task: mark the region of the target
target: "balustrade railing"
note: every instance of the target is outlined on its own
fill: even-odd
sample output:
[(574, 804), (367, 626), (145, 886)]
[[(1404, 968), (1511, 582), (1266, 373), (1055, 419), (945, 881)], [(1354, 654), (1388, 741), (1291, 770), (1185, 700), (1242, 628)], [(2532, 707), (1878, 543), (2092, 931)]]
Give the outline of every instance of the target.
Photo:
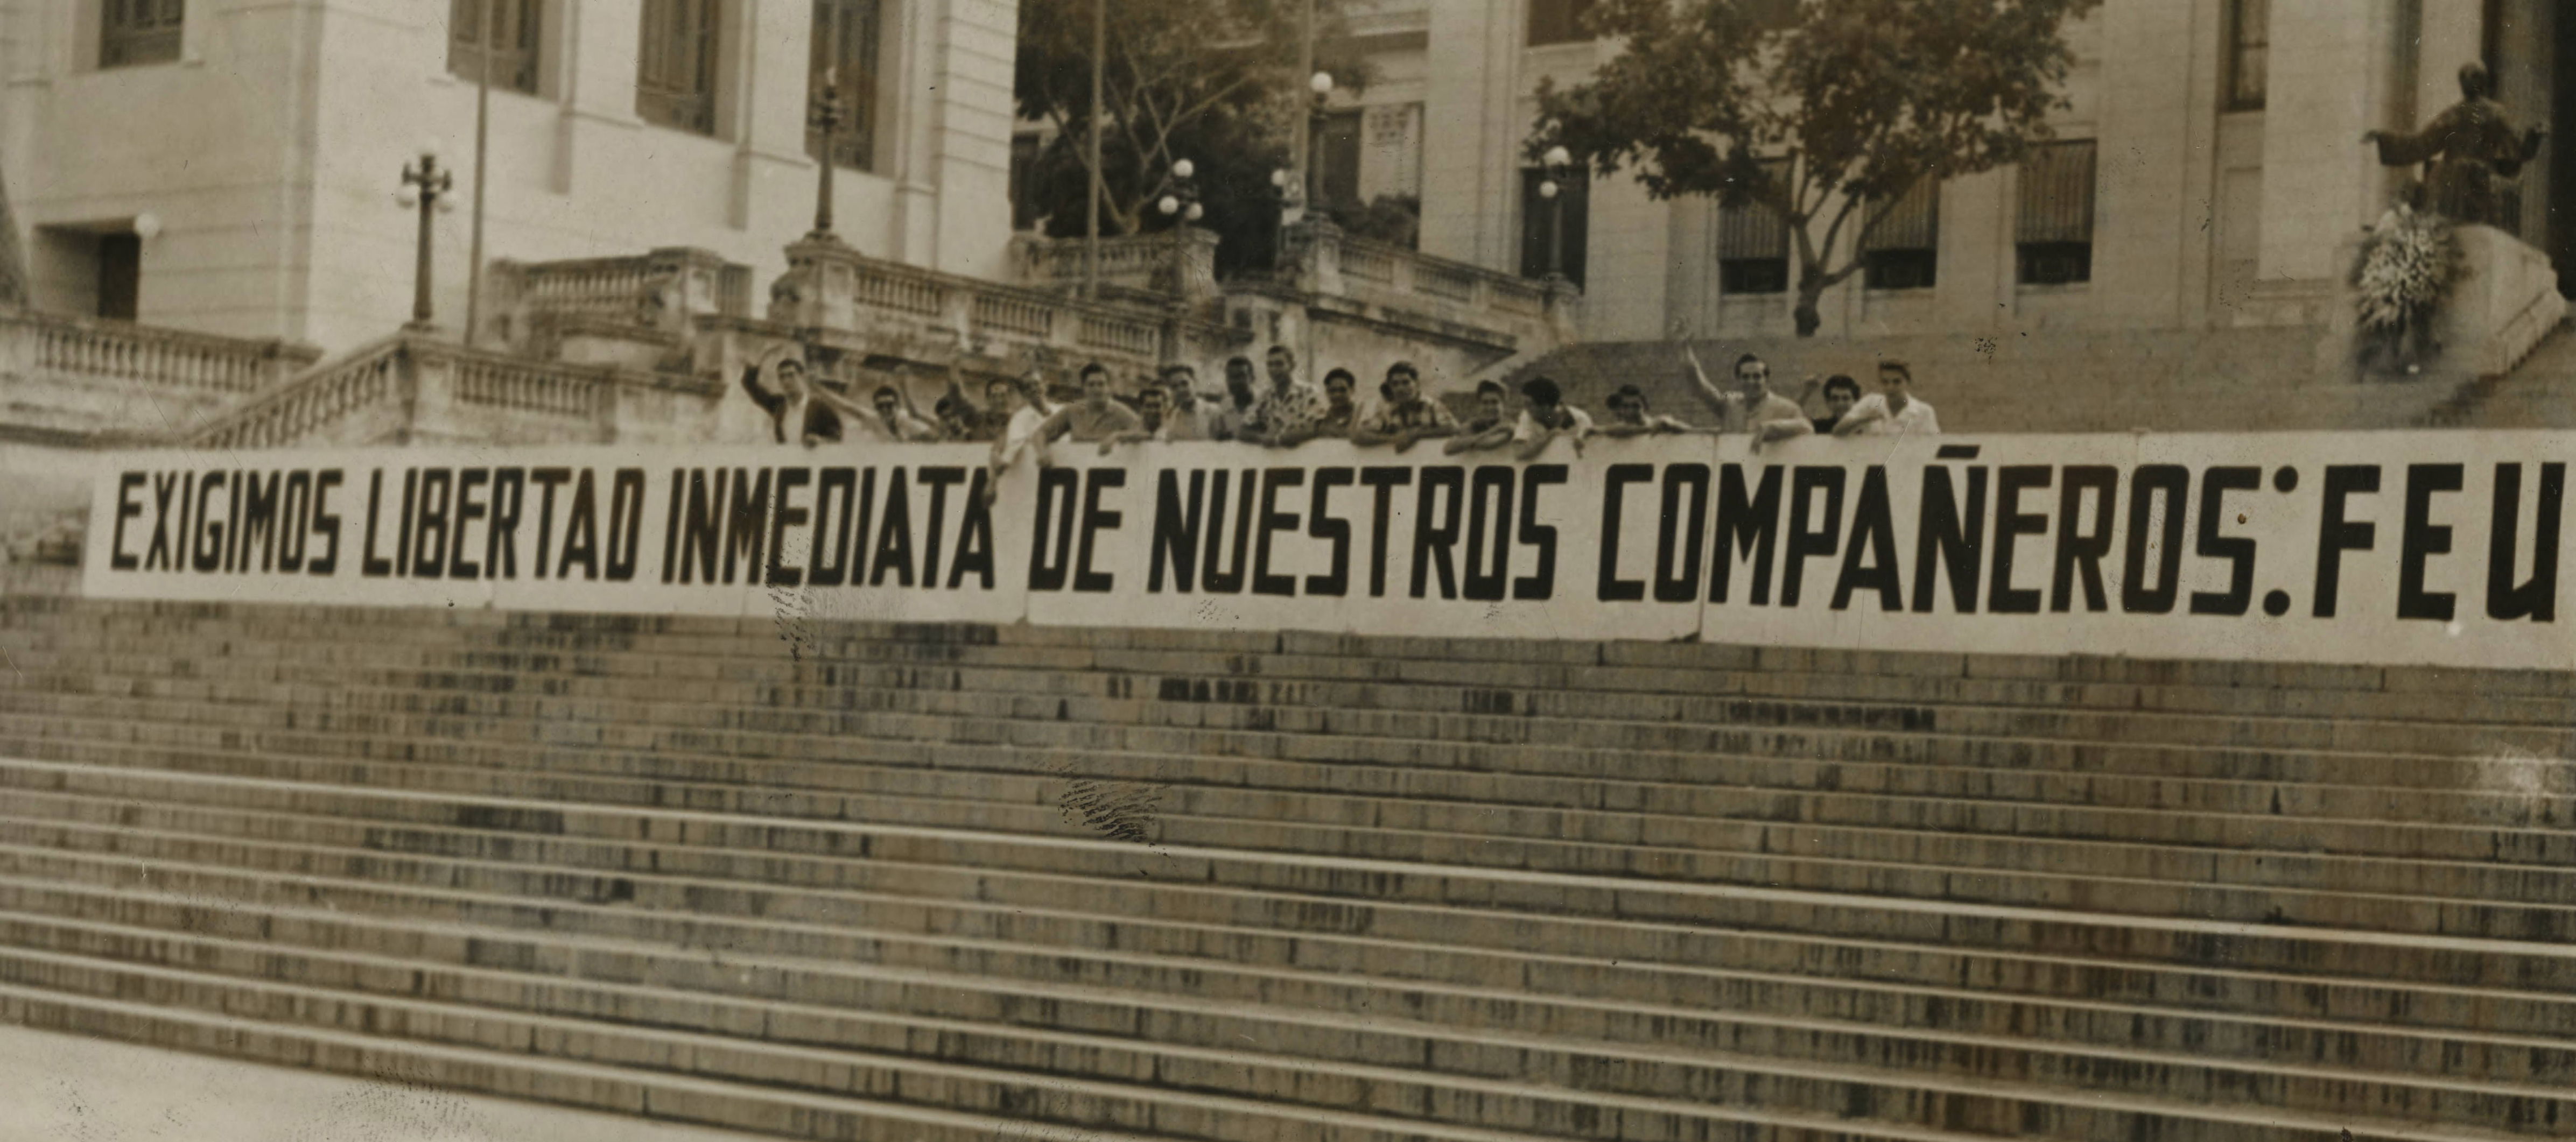
[(598, 377), (570, 372), (564, 365), (533, 365), (490, 356), (458, 354), (454, 359), (453, 385), (458, 400), (463, 403), (496, 407), (519, 413), (531, 413), (585, 420), (596, 416), (607, 391)]
[(88, 378), (107, 378), (229, 395), (249, 394), (313, 362), (313, 351), (276, 341), (251, 340), (116, 322), (94, 321), (23, 312), (0, 317), (0, 329), (33, 350), (21, 358), (39, 372)]
[(200, 447), (220, 449), (249, 449), (286, 446), (300, 441), (317, 430), (361, 410), (399, 397), (401, 341), (383, 344), (224, 415), (192, 434), (187, 442)]

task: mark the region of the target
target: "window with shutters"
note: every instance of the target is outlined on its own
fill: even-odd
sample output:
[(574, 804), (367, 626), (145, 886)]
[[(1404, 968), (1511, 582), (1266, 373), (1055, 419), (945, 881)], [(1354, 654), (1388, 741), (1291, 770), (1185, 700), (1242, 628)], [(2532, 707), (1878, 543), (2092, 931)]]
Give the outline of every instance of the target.
[(637, 114), (648, 122), (703, 134), (715, 134), (715, 98), (719, 18), (719, 0), (643, 0), (637, 95)]
[[(880, 0), (814, 0), (809, 86), (809, 97), (820, 97), (828, 75), (839, 93), (843, 119), (834, 136), (833, 159), (842, 166), (863, 170), (873, 169), (879, 66)], [(806, 146), (808, 156), (821, 157), (821, 131), (809, 119)]]
[(2065, 285), (2091, 280), (2095, 203), (2096, 150), (2093, 140), (2046, 143), (2029, 149), (2020, 167), (2019, 205), (2016, 234), (2020, 283), (2027, 285)]
[(1553, 270), (1580, 287), (1585, 281), (1588, 231), (1588, 189), (1591, 179), (1582, 167), (1571, 168), (1558, 179), (1560, 193), (1552, 200), (1540, 192), (1547, 175), (1542, 168), (1526, 168), (1523, 172), (1524, 223), (1522, 232), (1521, 277), (1543, 279)]
[(1527, 45), (1536, 46), (1587, 41), (1595, 38), (1583, 25), (1593, 5), (1593, 0), (1529, 0)]
[[(539, 46), (543, 0), (451, 0), (447, 67), (453, 76), (479, 82), (488, 52), (491, 67), (490, 82), (493, 87), (531, 94), (538, 93)], [(488, 16), (496, 33), (487, 39), (484, 26)]]
[[(1717, 251), (1722, 294), (1774, 294), (1788, 291), (1790, 278), (1790, 234), (1784, 217), (1769, 205), (1749, 201), (1737, 206), (1721, 206), (1718, 220)], [(1764, 160), (1760, 165), (1760, 177), (1773, 187), (1784, 186), (1792, 171), (1789, 159)]]
[(2268, 30), (2269, 0), (2228, 0), (2228, 19), (2224, 29), (2226, 58), (2224, 72), (2226, 87), (2225, 107), (2231, 111), (2259, 110), (2265, 108), (2268, 88)]
[(102, 0), (99, 67), (110, 68), (174, 62), (180, 59), (186, 0)]
[(1927, 174), (1883, 212), (1863, 235), (1864, 281), (1868, 289), (1924, 289), (1937, 285), (1940, 179)]

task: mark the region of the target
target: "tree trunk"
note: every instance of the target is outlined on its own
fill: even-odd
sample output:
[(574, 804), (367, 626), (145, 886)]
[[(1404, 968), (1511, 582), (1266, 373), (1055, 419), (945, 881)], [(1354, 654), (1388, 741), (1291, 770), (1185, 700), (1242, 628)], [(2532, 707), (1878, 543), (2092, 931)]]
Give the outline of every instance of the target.
[(1821, 326), (1820, 299), (1829, 282), (1828, 276), (1816, 262), (1802, 258), (1799, 269), (1797, 301), (1793, 311), (1796, 336), (1802, 339), (1814, 337)]

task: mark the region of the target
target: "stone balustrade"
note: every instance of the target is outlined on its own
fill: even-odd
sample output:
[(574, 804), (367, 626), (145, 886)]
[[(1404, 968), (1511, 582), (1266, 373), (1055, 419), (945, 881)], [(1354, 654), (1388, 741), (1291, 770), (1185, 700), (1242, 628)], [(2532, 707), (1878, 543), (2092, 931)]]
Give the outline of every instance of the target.
[(1573, 341), (1574, 311), (1581, 294), (1570, 282), (1533, 280), (1350, 235), (1327, 222), (1309, 220), (1283, 228), (1280, 273), (1290, 284), (1321, 299), (1341, 299), (1395, 312), (1409, 312), (1506, 338), (1524, 349)]
[(283, 341), (236, 338), (196, 332), (19, 310), (0, 314), (0, 342), (19, 375), (40, 374), (137, 383), (155, 387), (208, 394), (245, 395), (264, 388), (312, 364), (319, 351)]
[(503, 444), (602, 443), (620, 440), (693, 439), (715, 421), (716, 385), (613, 366), (524, 359), (406, 333), (324, 365), (186, 437), (189, 446), (237, 450), (289, 446), (471, 442)]
[[(1166, 294), (1191, 302), (1205, 302), (1219, 295), (1215, 271), (1218, 237), (1211, 231), (1190, 227), (1161, 233), (1100, 239), (1098, 246), (1098, 280), (1104, 286)], [(1088, 251), (1091, 243), (1082, 239), (1052, 240), (1023, 235), (1015, 240), (1014, 248), (1025, 282), (1047, 288), (1062, 289), (1082, 284), (1091, 274)]]
[(633, 256), (527, 263), (496, 261), (486, 276), (495, 302), (481, 341), (546, 351), (545, 343), (571, 332), (607, 332), (669, 339), (686, 334), (692, 320), (701, 315), (743, 316), (750, 311), (751, 271), (706, 250), (675, 246)]

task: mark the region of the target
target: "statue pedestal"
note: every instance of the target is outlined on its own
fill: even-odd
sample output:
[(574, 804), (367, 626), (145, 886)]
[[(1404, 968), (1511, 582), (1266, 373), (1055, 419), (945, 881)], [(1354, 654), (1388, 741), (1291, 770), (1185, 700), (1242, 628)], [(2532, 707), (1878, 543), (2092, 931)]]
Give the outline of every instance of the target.
[(2545, 253), (2494, 227), (2462, 224), (2453, 229), (2463, 257), (2460, 274), (2434, 318), (2420, 374), (2408, 377), (2385, 359), (2370, 360), (2366, 351), (2373, 341), (2360, 330), (2349, 273), (2360, 257), (2365, 240), (2358, 235), (2340, 244), (2336, 299), (2320, 361), (2330, 379), (2440, 381), (2453, 384), (2511, 371), (2567, 313), (2568, 303), (2558, 290), (2557, 274)]

